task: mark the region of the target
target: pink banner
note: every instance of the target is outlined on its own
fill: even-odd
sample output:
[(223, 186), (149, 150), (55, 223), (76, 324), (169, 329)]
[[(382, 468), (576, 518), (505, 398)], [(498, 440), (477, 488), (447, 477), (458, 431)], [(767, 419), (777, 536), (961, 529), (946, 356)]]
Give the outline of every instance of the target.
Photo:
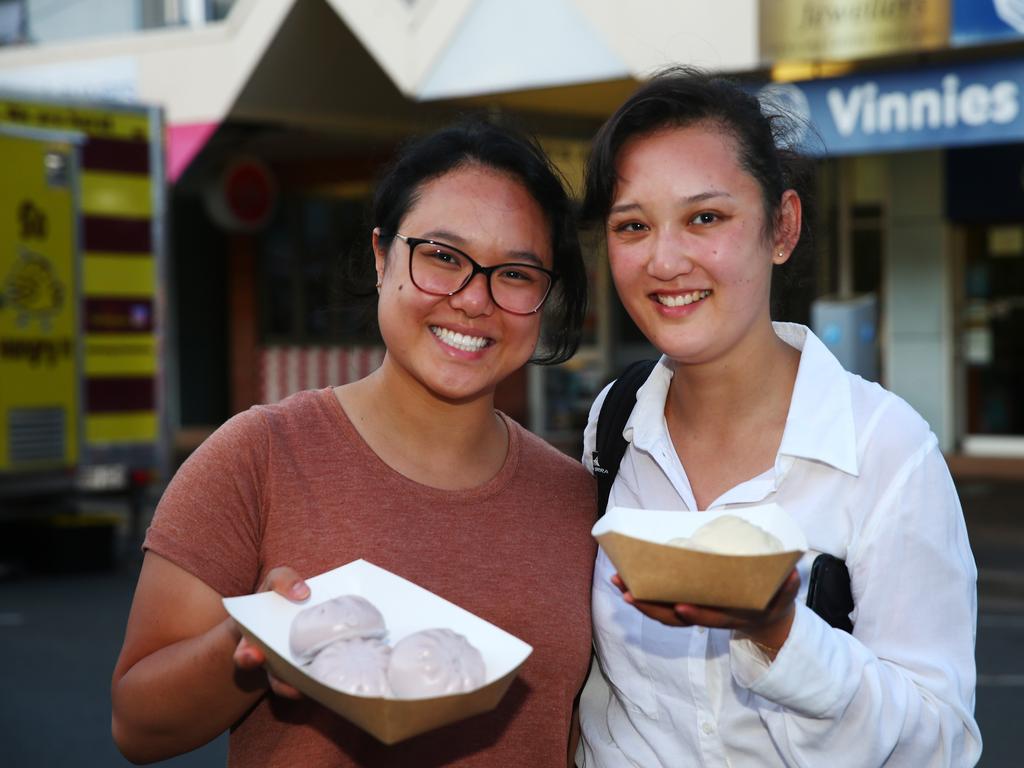
[(169, 125), (167, 131), (167, 176), (170, 183), (175, 183), (209, 139), (220, 123), (198, 123)]

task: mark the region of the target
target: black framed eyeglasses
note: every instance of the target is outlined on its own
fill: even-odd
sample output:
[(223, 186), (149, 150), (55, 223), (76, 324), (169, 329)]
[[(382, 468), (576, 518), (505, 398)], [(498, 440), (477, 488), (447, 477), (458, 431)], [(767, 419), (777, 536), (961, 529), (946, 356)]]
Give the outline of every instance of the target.
[(465, 288), (478, 273), (486, 277), (491, 300), (500, 308), (513, 314), (527, 315), (537, 312), (545, 302), (558, 275), (552, 271), (532, 264), (520, 263), (507, 263), (484, 267), (458, 248), (434, 240), (411, 237), (396, 232), (396, 237), (404, 241), (410, 249), (409, 269), (411, 281), (419, 290), (432, 295), (452, 296)]

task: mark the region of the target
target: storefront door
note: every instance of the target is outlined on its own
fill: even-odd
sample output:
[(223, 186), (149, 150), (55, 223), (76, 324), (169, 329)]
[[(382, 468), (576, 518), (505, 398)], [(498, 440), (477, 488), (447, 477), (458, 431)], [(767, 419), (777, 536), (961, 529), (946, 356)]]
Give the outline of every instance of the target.
[(964, 232), (963, 304), (960, 320), (964, 405), (964, 452), (985, 455), (1024, 456), (1024, 224), (994, 226), (968, 225)]

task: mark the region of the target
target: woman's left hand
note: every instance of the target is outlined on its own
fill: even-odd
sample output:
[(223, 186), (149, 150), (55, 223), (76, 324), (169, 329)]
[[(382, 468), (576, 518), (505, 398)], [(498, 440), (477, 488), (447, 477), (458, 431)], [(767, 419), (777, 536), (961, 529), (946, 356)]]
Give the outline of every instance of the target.
[[(294, 569), (284, 566), (270, 570), (258, 592), (273, 591), (294, 602), (302, 602), (309, 597), (309, 587)], [(257, 669), (264, 666), (266, 662), (265, 655), (260, 647), (241, 634), (241, 627), (236, 628), (240, 638), (233, 656), (236, 667), (243, 670)], [(271, 690), (277, 695), (292, 699), (301, 699), (304, 695), (295, 688), (279, 679), (267, 670), (266, 675)]]
[(800, 577), (794, 568), (764, 610), (739, 609), (679, 603), (675, 604), (637, 600), (628, 590), (627, 585), (617, 573), (612, 578), (612, 583), (623, 592), (624, 600), (650, 618), (667, 625), (679, 627), (700, 626), (733, 630), (752, 640), (759, 646), (773, 656), (782, 646), (788, 636), (795, 612), (795, 600), (800, 584)]

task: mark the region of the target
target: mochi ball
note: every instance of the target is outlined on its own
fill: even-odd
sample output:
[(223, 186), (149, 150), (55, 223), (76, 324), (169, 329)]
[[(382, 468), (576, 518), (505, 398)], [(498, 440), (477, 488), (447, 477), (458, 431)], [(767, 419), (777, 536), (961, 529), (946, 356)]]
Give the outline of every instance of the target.
[(486, 673), (484, 660), (479, 650), (472, 646), (464, 636), (449, 629), (429, 629), (411, 634), (395, 644), (392, 651), (388, 671), (388, 678), (394, 696), (398, 698), (425, 698), (467, 692), (483, 685)]
[(308, 667), (309, 675), (328, 686), (347, 694), (372, 697), (388, 697), (391, 693), (387, 676), (390, 648), (383, 640), (358, 638), (336, 641), (321, 649)]
[(304, 663), (309, 662), (319, 651), (335, 641), (357, 638), (383, 638), (387, 632), (383, 617), (378, 609), (367, 599), (356, 595), (343, 595), (305, 609), (295, 616), (290, 629), (289, 642), (292, 653)]

